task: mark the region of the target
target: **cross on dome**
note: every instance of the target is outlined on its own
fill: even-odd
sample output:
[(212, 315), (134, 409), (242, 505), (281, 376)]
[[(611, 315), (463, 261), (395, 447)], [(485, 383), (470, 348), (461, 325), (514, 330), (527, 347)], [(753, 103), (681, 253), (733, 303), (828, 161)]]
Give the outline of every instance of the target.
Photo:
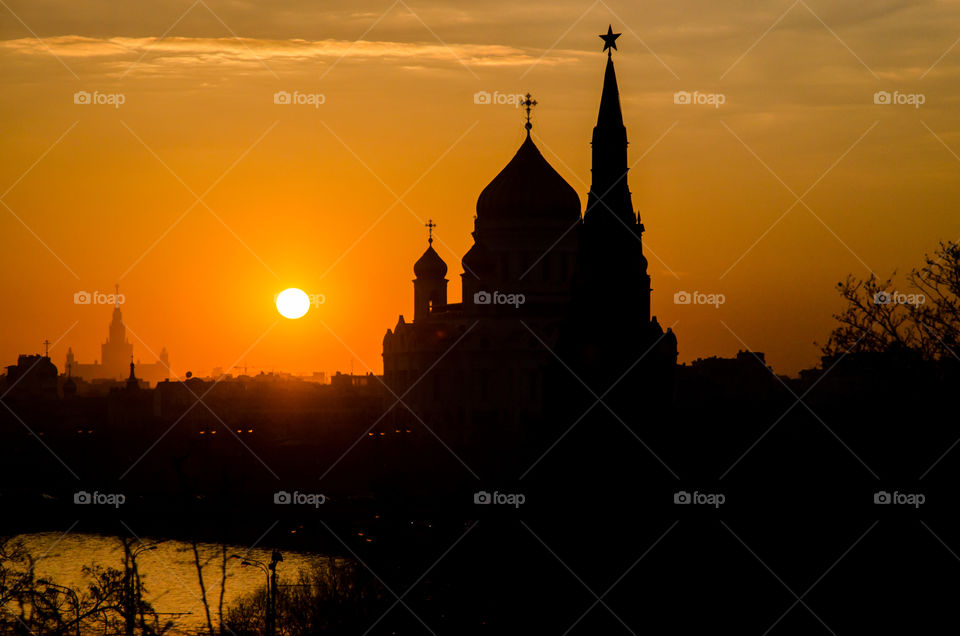
[(526, 122), (525, 127), (527, 131), (530, 131), (532, 127), (531, 120), (531, 112), (533, 107), (537, 105), (538, 102), (536, 100), (532, 100), (532, 95), (528, 92), (525, 96), (525, 100), (520, 104), (525, 107), (526, 113)]

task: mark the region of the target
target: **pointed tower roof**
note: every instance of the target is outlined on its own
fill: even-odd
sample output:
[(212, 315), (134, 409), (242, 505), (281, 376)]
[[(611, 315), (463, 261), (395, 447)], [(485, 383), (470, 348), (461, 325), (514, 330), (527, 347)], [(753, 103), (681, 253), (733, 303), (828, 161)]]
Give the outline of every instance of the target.
[(608, 53), (596, 126), (593, 130), (592, 143), (592, 181), (583, 222), (588, 225), (600, 219), (607, 220), (617, 216), (622, 222), (621, 226), (634, 226), (638, 223), (631, 199), (627, 178), (629, 169), (627, 157), (628, 142), (621, 109), (619, 88), (611, 52), (616, 48), (615, 40), (620, 34), (612, 33), (612, 27), (608, 27), (608, 32), (599, 36), (604, 40), (604, 50)]
[(620, 103), (618, 85), (612, 58), (612, 51), (617, 49), (616, 40), (620, 37), (621, 33), (613, 33), (612, 25), (608, 25), (608, 32), (599, 36), (604, 42), (604, 49), (608, 54), (608, 59), (605, 70), (604, 80), (598, 117), (598, 127), (602, 125), (623, 127), (623, 121)]
[(597, 127), (607, 127), (616, 126), (622, 128), (624, 124), (620, 103), (618, 84), (612, 57), (608, 55), (605, 71), (597, 123)]

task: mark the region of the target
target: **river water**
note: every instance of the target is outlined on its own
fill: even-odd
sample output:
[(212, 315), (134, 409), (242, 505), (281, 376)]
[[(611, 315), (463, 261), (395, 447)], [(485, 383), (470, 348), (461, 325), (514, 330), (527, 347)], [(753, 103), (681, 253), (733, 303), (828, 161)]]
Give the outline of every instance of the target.
[[(137, 565), (146, 591), (145, 598), (164, 619), (175, 620), (174, 633), (190, 633), (206, 626), (206, 620), (191, 543), (142, 537), (143, 544), (158, 542), (156, 549), (141, 552), (137, 557)], [(83, 565), (97, 565), (122, 569), (123, 548), (118, 538), (94, 534), (53, 532), (21, 535), (17, 537), (37, 560), (35, 576), (79, 590), (86, 589), (87, 581), (82, 572)], [(259, 568), (241, 565), (240, 559), (228, 559), (224, 599), (224, 615), (229, 606), (240, 597), (266, 584), (266, 575)], [(217, 609), (221, 585), (221, 546), (214, 544), (199, 543), (198, 548), (213, 623), (217, 626)], [(283, 561), (277, 566), (281, 582), (295, 583), (299, 569), (306, 570), (320, 556), (306, 553), (283, 552)], [(227, 546), (227, 553), (240, 555), (266, 563), (270, 560), (272, 550), (246, 546)]]

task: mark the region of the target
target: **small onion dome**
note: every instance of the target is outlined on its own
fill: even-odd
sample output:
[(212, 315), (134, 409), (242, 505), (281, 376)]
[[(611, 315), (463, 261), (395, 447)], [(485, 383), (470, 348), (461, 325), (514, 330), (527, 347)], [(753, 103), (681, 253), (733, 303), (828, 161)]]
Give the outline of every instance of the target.
[(477, 216), (479, 220), (493, 220), (501, 218), (546, 218), (573, 221), (580, 217), (581, 209), (580, 199), (576, 192), (545, 159), (528, 134), (525, 140), (509, 163), (482, 191), (477, 202)]
[(414, 270), (415, 276), (419, 279), (441, 279), (445, 277), (448, 268), (446, 264), (433, 248), (431, 244), (414, 265)]

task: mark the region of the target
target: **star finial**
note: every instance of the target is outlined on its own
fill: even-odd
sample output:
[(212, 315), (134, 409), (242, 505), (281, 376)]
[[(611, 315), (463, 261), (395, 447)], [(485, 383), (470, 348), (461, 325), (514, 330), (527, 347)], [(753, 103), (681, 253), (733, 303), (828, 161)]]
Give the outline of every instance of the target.
[[(608, 25), (608, 32), (599, 36), (604, 42), (604, 46), (603, 51), (608, 51), (608, 49), (617, 49), (615, 41), (622, 33), (613, 33), (612, 29), (612, 25)], [(612, 50), (609, 50), (608, 56), (612, 55)]]
[(521, 104), (525, 107), (526, 113), (526, 122), (525, 127), (528, 132), (532, 129), (531, 119), (531, 111), (533, 107), (537, 105), (538, 101), (532, 100), (532, 95), (528, 92), (525, 96), (525, 100)]
[(433, 230), (437, 225), (433, 223), (432, 219), (428, 219), (428, 223), (424, 226), (428, 228), (429, 235), (428, 244), (432, 244), (433, 239), (432, 238), (432, 234)]

